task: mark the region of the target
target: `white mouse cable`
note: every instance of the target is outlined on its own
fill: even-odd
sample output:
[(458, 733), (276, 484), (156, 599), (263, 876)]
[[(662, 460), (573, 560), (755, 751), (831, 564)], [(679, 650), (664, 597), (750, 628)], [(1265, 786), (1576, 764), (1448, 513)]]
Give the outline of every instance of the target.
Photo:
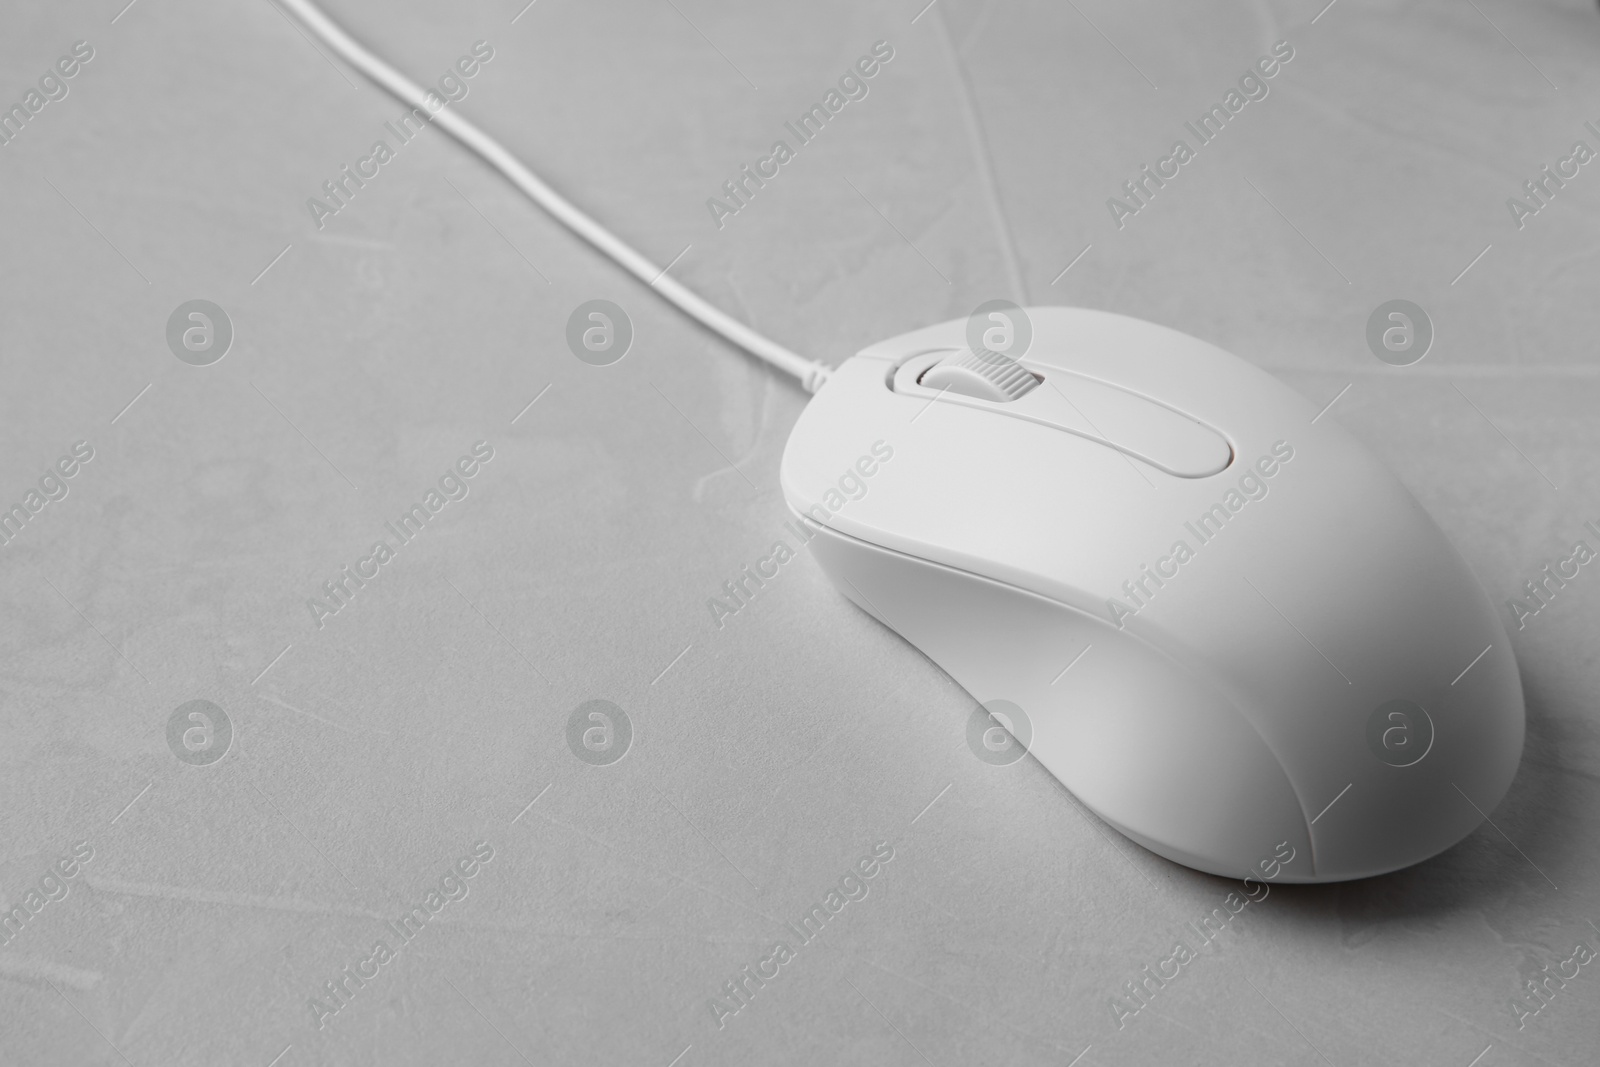
[(475, 152), (548, 213), (641, 280), (690, 317), (752, 355), (797, 378), (808, 392), (815, 393), (827, 381), (832, 369), (821, 362), (805, 358), (762, 335), (703, 300), (551, 188), (502, 145), (449, 106), (433, 113), (424, 104), (428, 92), (358, 42), (309, 0), (275, 0), (296, 15), (307, 28), (352, 66), (409, 106), (420, 110), (465, 146)]

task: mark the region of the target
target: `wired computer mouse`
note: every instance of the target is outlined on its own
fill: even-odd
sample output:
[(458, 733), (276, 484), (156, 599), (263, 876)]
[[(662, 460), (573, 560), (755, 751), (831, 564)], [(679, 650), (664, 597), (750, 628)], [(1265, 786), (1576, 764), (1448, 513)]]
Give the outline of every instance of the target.
[(1214, 346), (1167, 328), (1111, 313), (1069, 308), (1025, 308), (1032, 339), (1016, 358), (975, 344), (961, 319), (871, 345), (836, 369), (802, 413), (783, 453), (781, 483), (788, 505), (812, 531), (815, 557), (844, 595), (923, 652), (987, 708), (1010, 708), (1007, 725), (1062, 785), (1128, 837), (1170, 860), (1217, 875), (1318, 883), (1382, 874), (1432, 857), (1472, 832), (1507, 792), (1523, 751), (1524, 700), (1505, 629), (1466, 562), (1411, 494), (1375, 456), (1280, 381)]
[(1520, 681), (1504, 629), (1462, 558), (1408, 492), (1375, 458), (1281, 383), (1219, 349), (1171, 330), (1117, 315), (1065, 308), (1032, 309), (989, 331), (956, 320), (869, 346), (837, 369), (790, 350), (708, 303), (561, 195), (436, 91), (422, 87), (361, 44), (310, 0), (278, 0), (319, 40), (422, 117), (457, 139), (541, 207), (697, 322), (816, 393), (787, 442), (780, 477), (788, 504), (814, 531), (814, 554), (848, 597), (927, 654), (980, 702), (1023, 730), (1037, 759), (1080, 799), (1127, 835), (1175, 861), (1213, 873), (1327, 882), (1395, 870), (1438, 853), (1471, 832), (1505, 794), (1519, 761), (1525, 725)]

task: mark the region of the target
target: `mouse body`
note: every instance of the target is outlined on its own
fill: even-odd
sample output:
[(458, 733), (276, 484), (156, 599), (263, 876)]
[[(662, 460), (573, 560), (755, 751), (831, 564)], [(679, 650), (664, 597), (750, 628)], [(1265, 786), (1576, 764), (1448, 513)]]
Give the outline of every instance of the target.
[(1475, 829), (1509, 789), (1525, 740), (1522, 686), (1503, 624), (1465, 561), (1413, 496), (1373, 454), (1283, 383), (1217, 347), (1159, 325), (1096, 310), (1023, 308), (1032, 338), (1015, 357), (972, 345), (967, 319), (931, 326), (868, 347), (841, 365), (803, 411), (784, 450), (780, 478), (788, 506), (813, 533), (812, 553), (843, 594), (927, 655), (986, 708), (1009, 709), (1006, 725), (1068, 790), (1122, 833), (1164, 857), (1211, 874), (1313, 883), (1359, 878), (1404, 868), (1445, 850)]

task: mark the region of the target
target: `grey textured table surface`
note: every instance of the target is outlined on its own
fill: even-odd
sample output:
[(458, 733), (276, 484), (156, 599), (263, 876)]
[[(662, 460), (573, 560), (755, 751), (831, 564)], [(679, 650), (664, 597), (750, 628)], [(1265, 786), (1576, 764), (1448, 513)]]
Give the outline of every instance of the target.
[[(1600, 946), (1596, 578), (1587, 569), (1513, 636), (1528, 699), (1529, 741), (1519, 779), (1488, 825), (1434, 862), (1357, 885), (1272, 890), (1204, 942), (1194, 928), (1238, 886), (1157, 859), (1092, 818), (1032, 760), (994, 768), (967, 751), (968, 699), (936, 667), (839, 597), (803, 553), (720, 628), (706, 602), (784, 533), (776, 464), (804, 394), (685, 321), (434, 129), (405, 145), (319, 230), (305, 202), (370, 150), (402, 108), (319, 50), (267, 1), (101, 0), (5, 7), (0, 102), (10, 106), (81, 39), (94, 53), (1, 151), (0, 503), (19, 503), (75, 441), (94, 452), (0, 552), (0, 904), (25, 908), (0, 943), (0, 1063), (11, 1064), (1190, 1064), (1590, 1064), (1600, 1035), (1600, 976), (1573, 949)], [(1208, 339), (1282, 376), (1386, 458), (1459, 545), (1499, 605), (1600, 521), (1596, 355), (1600, 175), (1586, 165), (1519, 227), (1506, 202), (1600, 123), (1600, 12), (1582, 0), (1131, 5), (1103, 0), (776, 4), (474, 0), (450, 5), (339, 0), (330, 10), (401, 68), (432, 82), (480, 39), (494, 48), (459, 105), (610, 226), (714, 302), (801, 351), (836, 362), (867, 342), (968, 312), (987, 298), (1093, 306), (1147, 318)], [(880, 39), (895, 55), (827, 128), (719, 230), (705, 203)], [(1295, 54), (1219, 136), (1119, 229), (1106, 203), (1280, 40)], [(319, 621), (308, 605), (481, 440), (494, 456), (337, 614)], [(603, 369), (577, 361), (562, 337), (571, 310), (594, 297), (624, 306), (637, 333), (626, 359)], [(1392, 297), (1418, 302), (1438, 333), (1422, 363), (1391, 368), (1367, 351), (1366, 318)], [(172, 310), (194, 298), (221, 305), (236, 333), (225, 359), (203, 368), (174, 359), (164, 334)], [(580, 762), (567, 740), (573, 709), (598, 698), (624, 709), (632, 747), (609, 766)], [(212, 701), (232, 726), (221, 760), (179, 761), (168, 721), (189, 700)], [(877, 846), (894, 854), (808, 944), (787, 930)], [(1136, 1013), (1125, 989), (1182, 939), (1195, 957)], [(725, 985), (782, 939), (793, 953), (735, 1014)], [(430, 922), (403, 938), (391, 924), (438, 889)], [(1538, 1002), (1524, 983), (1578, 967)]]

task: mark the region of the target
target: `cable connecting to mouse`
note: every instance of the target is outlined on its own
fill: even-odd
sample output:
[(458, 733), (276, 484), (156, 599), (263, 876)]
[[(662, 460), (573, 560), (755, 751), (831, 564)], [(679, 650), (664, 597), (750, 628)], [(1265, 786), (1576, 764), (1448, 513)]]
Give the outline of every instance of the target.
[(276, 0), (340, 57), (406, 105), (422, 111), (460, 143), (470, 149), (549, 214), (642, 281), (684, 313), (749, 354), (797, 378), (808, 393), (816, 393), (829, 378), (832, 369), (825, 364), (805, 357), (766, 337), (705, 301), (555, 191), (501, 144), (455, 110), (427, 108), (428, 91), (362, 45), (323, 12), (312, 0)]

